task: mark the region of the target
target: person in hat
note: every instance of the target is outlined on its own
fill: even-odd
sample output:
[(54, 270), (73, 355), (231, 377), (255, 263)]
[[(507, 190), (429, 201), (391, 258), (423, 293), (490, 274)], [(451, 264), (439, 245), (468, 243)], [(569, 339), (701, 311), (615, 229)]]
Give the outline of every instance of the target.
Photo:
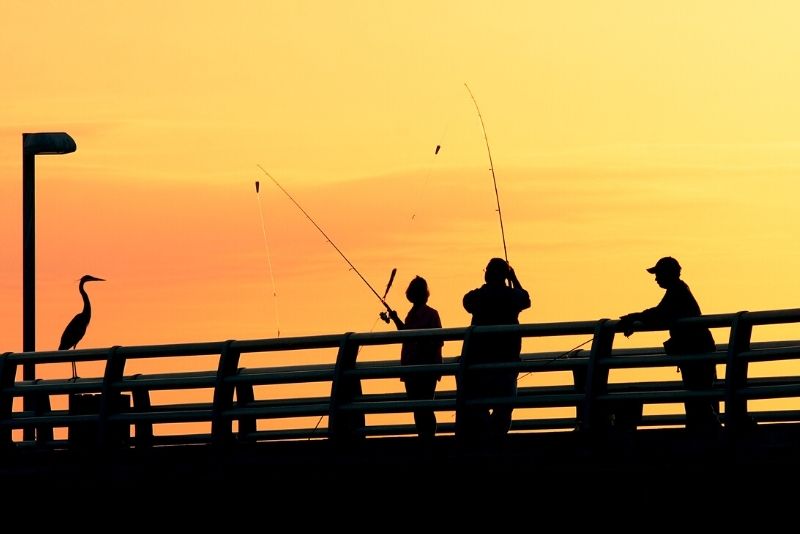
[[(519, 324), (518, 314), (532, 305), (529, 294), (522, 286), (513, 270), (503, 258), (492, 258), (484, 270), (485, 285), (467, 292), (463, 298), (463, 307), (472, 315), (471, 326)], [(467, 369), (463, 385), (468, 399), (475, 399), (491, 397), (516, 397), (518, 371), (470, 371), (469, 365), (480, 363), (520, 362), (521, 338), (518, 334), (482, 334), (472, 336), (464, 356)], [(510, 429), (513, 407), (506, 405), (472, 407), (457, 415), (456, 434), (458, 438), (473, 443), (485, 440), (494, 440), (504, 437)]]
[[(698, 355), (713, 352), (717, 349), (712, 335), (708, 327), (693, 325), (674, 325), (677, 319), (701, 316), (701, 310), (687, 284), (680, 278), (681, 266), (674, 257), (663, 257), (652, 267), (648, 268), (647, 272), (654, 274), (656, 283), (667, 291), (658, 305), (640, 312), (627, 314), (621, 317), (620, 328), (628, 338), (631, 335), (637, 322), (646, 327), (669, 326), (670, 337), (664, 344), (665, 352), (669, 355)], [(719, 430), (718, 406), (716, 402), (704, 399), (685, 401), (686, 421), (687, 429), (691, 431)], [(709, 361), (694, 361), (678, 364), (684, 385), (689, 390), (706, 390), (711, 388), (716, 377), (715, 364)]]

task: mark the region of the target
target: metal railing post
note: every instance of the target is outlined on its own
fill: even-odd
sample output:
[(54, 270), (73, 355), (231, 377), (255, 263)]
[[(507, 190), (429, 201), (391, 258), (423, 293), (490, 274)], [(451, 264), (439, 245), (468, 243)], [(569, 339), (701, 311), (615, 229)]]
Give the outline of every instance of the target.
[(456, 386), (455, 434), (458, 439), (466, 439), (465, 430), (467, 411), (466, 404), (468, 396), (466, 375), (468, 371), (467, 366), (467, 355), (470, 348), (470, 344), (473, 336), (474, 326), (470, 326), (465, 333), (462, 348), (461, 354), (458, 360), (458, 369), (455, 376)]
[(330, 438), (340, 442), (352, 441), (356, 436), (357, 431), (365, 426), (365, 417), (363, 413), (345, 412), (340, 408), (362, 394), (361, 383), (360, 379), (346, 376), (346, 372), (355, 368), (359, 346), (351, 341), (352, 331), (345, 334), (340, 344), (334, 371), (331, 390), (328, 434)]
[(113, 385), (122, 380), (126, 361), (125, 357), (118, 353), (119, 346), (113, 346), (109, 351), (102, 384), (97, 429), (97, 443), (100, 449), (121, 446), (130, 434), (129, 430), (125, 432), (124, 424), (117, 423), (113, 424), (109, 423), (109, 417), (121, 412), (123, 408), (130, 408), (130, 403), (129, 399), (126, 407), (121, 392)]
[[(140, 421), (135, 423), (135, 446), (138, 448), (147, 448), (152, 446), (153, 442), (153, 422)], [(151, 408), (150, 396), (147, 387), (138, 387), (134, 384), (131, 389), (132, 394), (133, 410), (137, 412), (149, 412)]]
[[(50, 397), (48, 393), (34, 393), (32, 396), (35, 416), (40, 416), (51, 412), (51, 408)], [(35, 440), (38, 446), (45, 446), (53, 440), (53, 424), (42, 423), (36, 425), (35, 430), (36, 435)], [(33, 379), (33, 385), (37, 384), (42, 379)]]
[(607, 418), (608, 412), (607, 407), (598, 405), (597, 397), (607, 390), (609, 372), (607, 367), (600, 364), (600, 360), (610, 357), (615, 333), (615, 325), (610, 319), (601, 319), (596, 325), (585, 377), (584, 400), (582, 406), (576, 407), (579, 421), (579, 429), (586, 431), (595, 431), (606, 428), (608, 424)]
[(732, 321), (726, 361), (725, 386), (725, 414), (724, 418), (726, 429), (735, 434), (737, 431), (741, 430), (747, 417), (747, 400), (738, 397), (738, 390), (744, 387), (747, 382), (748, 362), (739, 357), (739, 353), (749, 351), (752, 331), (752, 323), (747, 319), (748, 312), (744, 311), (738, 313)]
[[(13, 395), (6, 391), (14, 386), (17, 367), (16, 363), (7, 358), (12, 352), (7, 352), (0, 357), (0, 421), (11, 423), (13, 415)], [(0, 448), (11, 447), (13, 443), (11, 426), (0, 426)]]
[(232, 340), (227, 340), (224, 345), (220, 355), (216, 377), (213, 400), (211, 428), (212, 442), (218, 445), (230, 443), (233, 437), (232, 428), (232, 420), (226, 418), (222, 415), (226, 410), (230, 410), (233, 406), (234, 386), (225, 380), (237, 373), (240, 356), (240, 352), (231, 349)]
[[(253, 384), (237, 384), (235, 388), (236, 396), (236, 402), (237, 406), (246, 406), (253, 403), (255, 399)], [(249, 438), (250, 434), (256, 432), (257, 428), (256, 418), (252, 416), (244, 416), (239, 418), (238, 429), (238, 435), (240, 440), (245, 440)], [(241, 370), (239, 369), (237, 373)]]

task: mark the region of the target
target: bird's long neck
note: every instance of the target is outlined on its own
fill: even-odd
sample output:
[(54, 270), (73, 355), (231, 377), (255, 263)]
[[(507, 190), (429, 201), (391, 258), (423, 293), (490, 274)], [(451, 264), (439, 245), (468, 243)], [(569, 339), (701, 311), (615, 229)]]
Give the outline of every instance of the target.
[(84, 288), (84, 282), (79, 283), (79, 291), (82, 297), (84, 305), (82, 313), (84, 315), (87, 317), (91, 317), (91, 307), (89, 298)]

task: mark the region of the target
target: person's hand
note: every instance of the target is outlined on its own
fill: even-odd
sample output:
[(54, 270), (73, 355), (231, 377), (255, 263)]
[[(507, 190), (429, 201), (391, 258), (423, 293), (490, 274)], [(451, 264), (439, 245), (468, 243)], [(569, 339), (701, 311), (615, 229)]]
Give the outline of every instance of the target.
[(395, 310), (384, 311), (379, 313), (379, 317), (388, 324), (390, 321), (399, 322), (399, 316)]
[(510, 282), (512, 286), (516, 286), (519, 283), (514, 270), (513, 268), (509, 266), (507, 277), (508, 281)]
[(634, 318), (633, 314), (629, 314), (620, 317), (619, 329), (621, 330), (626, 337), (630, 337), (634, 332), (634, 327), (637, 322)]

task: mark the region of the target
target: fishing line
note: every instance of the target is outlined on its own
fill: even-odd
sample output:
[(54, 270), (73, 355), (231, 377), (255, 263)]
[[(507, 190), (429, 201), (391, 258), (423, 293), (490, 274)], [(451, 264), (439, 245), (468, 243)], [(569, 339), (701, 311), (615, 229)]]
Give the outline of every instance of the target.
[[(582, 347), (588, 343), (593, 341), (594, 337), (592, 337), (579, 344), (572, 348), (567, 351), (556, 356), (546, 361), (544, 365), (541, 366), (542, 368), (564, 357), (576, 352)], [(523, 379), (529, 375), (542, 370), (540, 368), (533, 371), (528, 372), (517, 378), (517, 383)], [(454, 413), (451, 418), (452, 419), (456, 418)]]
[[(323, 414), (319, 418), (311, 434), (308, 438), (309, 442), (314, 436), (322, 421), (327, 416)], [(389, 282), (387, 286), (384, 298), (386, 297), (394, 279), (396, 272), (396, 267), (392, 271)], [(386, 312), (382, 312), (379, 316), (379, 318), (376, 318), (372, 326), (369, 331), (371, 333), (373, 332), (377, 324), (379, 319), (383, 319), (383, 317)], [(359, 345), (356, 355), (356, 360), (362, 347), (362, 345)], [(388, 314), (387, 318), (386, 322), (388, 322)]]
[[(259, 164), (257, 166), (292, 202), (325, 238), (333, 247), (371, 291), (381, 302), (388, 312), (393, 311), (385, 301), (385, 296), (388, 292), (392, 284), (396, 271), (396, 267), (392, 272), (383, 298), (378, 293), (349, 259), (342, 252), (324, 231), (315, 221), (275, 178), (271, 175)], [(323, 414), (319, 419), (308, 439), (311, 439), (325, 416)]]
[(322, 417), (321, 415), (319, 419), (317, 422), (313, 430), (312, 429), (312, 433), (309, 437), (308, 440), (310, 441), (316, 432), (324, 417), (326, 417), (324, 414)]
[(314, 226), (325, 238), (329, 244), (333, 247), (370, 290), (379, 300), (386, 309), (388, 313), (393, 311), (386, 302), (348, 258), (344, 254), (325, 232), (291, 195), (280, 184), (275, 178), (271, 175), (259, 164), (257, 166), (295, 205)]
[(273, 298), (274, 310), (277, 332), (277, 337), (280, 337), (280, 325), (278, 307), (278, 295), (272, 266), (270, 249), (267, 235), (260, 194), (260, 185), (258, 180), (255, 184), (256, 193), (262, 231), (266, 253), (267, 262), (269, 275), (273, 291)]
[(477, 102), (467, 83), (464, 84), (474, 104), (481, 123), (483, 133), (488, 155), (490, 166), (490, 170), (492, 175), (497, 206), (497, 210), (499, 217), (504, 253), (504, 258), (508, 264), (508, 258), (506, 242), (504, 231), (504, 226), (500, 204), (499, 195), (495, 173), (492, 157), (484, 122)]
[[(446, 125), (443, 133), (439, 140), (439, 141), (434, 150), (433, 156), (431, 156), (425, 176), (422, 183), (419, 187), (415, 196), (415, 198), (420, 199), (429, 181), (434, 164), (441, 149), (444, 138), (446, 136), (449, 125)], [(417, 209), (411, 216), (410, 222), (413, 223), (417, 214)]]
[[(569, 355), (579, 351), (579, 349), (588, 343), (593, 341), (594, 337), (592, 337), (565, 352), (554, 357), (544, 363), (545, 364), (540, 367), (544, 367), (562, 358), (569, 356)], [(517, 378), (517, 383), (523, 379), (529, 375), (535, 372), (540, 371), (541, 368), (533, 371), (528, 372)]]

